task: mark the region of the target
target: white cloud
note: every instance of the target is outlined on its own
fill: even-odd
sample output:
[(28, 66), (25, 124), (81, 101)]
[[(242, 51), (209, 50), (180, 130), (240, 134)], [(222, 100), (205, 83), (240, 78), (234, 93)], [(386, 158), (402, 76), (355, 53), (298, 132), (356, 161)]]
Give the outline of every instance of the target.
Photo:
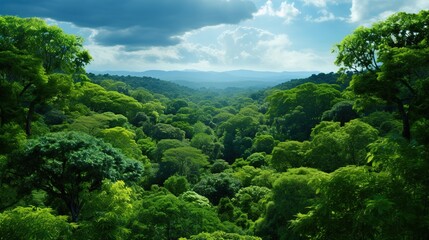
[(289, 23), (296, 17), (301, 13), (294, 5), (294, 3), (290, 4), (286, 2), (282, 2), (278, 9), (275, 9), (275, 7), (273, 7), (273, 1), (269, 0), (261, 7), (259, 9), (254, 15), (255, 16), (272, 16), (279, 17), (284, 19), (285, 23)]
[(393, 13), (402, 11), (412, 13), (416, 13), (422, 10), (427, 10), (429, 7), (429, 0), (397, 0), (393, 1), (383, 0), (352, 0), (352, 4), (349, 22), (356, 23), (365, 25), (369, 25), (377, 21), (384, 20)]
[(319, 16), (315, 18), (309, 15), (305, 17), (307, 21), (319, 23), (324, 22), (336, 20), (344, 20), (344, 18), (338, 17), (337, 17), (331, 12), (330, 12), (326, 9), (322, 9), (318, 11), (319, 15)]
[[(88, 66), (89, 71), (100, 70), (120, 70), (140, 71), (152, 69), (175, 70), (191, 69), (219, 71), (242, 69), (246, 69), (270, 71), (296, 71), (301, 70), (334, 71), (333, 56), (324, 57), (323, 55), (311, 50), (292, 50), (293, 45), (288, 36), (284, 34), (277, 34), (254, 27), (243, 27), (223, 26), (224, 29), (217, 39), (212, 39), (211, 43), (207, 42), (203, 44), (197, 41), (200, 34), (206, 35), (208, 31), (218, 30), (220, 29), (208, 29), (189, 32), (182, 38), (182, 43), (175, 46), (163, 47), (154, 47), (134, 52), (128, 52), (122, 51), (121, 47), (103, 47), (95, 45), (87, 46), (95, 60)], [(110, 69), (105, 68), (111, 65)]]
[(308, 5), (312, 5), (318, 7), (326, 7), (327, 3), (327, 0), (301, 0), (305, 3), (304, 4)]

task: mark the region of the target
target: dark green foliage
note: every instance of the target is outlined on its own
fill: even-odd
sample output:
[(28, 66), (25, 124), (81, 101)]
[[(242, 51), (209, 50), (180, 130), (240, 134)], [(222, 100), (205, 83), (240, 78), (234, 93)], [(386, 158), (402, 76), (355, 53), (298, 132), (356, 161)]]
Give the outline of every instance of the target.
[(336, 104), (329, 110), (323, 113), (322, 118), (323, 121), (334, 121), (339, 122), (342, 127), (347, 122), (358, 117), (358, 116), (357, 112), (353, 109), (353, 101), (343, 101)]
[(246, 160), (248, 161), (249, 165), (255, 167), (259, 168), (267, 164), (266, 160), (266, 156), (265, 152), (262, 153), (258, 152), (250, 155)]
[(240, 182), (229, 174), (223, 173), (208, 175), (204, 177), (201, 181), (194, 185), (193, 190), (198, 193), (208, 198), (214, 205), (218, 204), (221, 198), (228, 197), (232, 198), (239, 189), (240, 187)]
[(14, 123), (9, 123), (1, 126), (0, 127), (0, 155), (5, 154), (11, 153), (15, 150), (20, 149), (24, 144), (26, 140), (26, 135), (24, 131), (18, 124)]
[(167, 189), (176, 196), (178, 196), (183, 193), (189, 190), (190, 186), (186, 178), (187, 177), (174, 175), (172, 176), (170, 176), (164, 183), (164, 187)]
[(169, 124), (157, 123), (154, 127), (152, 131), (152, 138), (159, 141), (159, 140), (166, 139), (172, 139), (183, 140), (185, 137), (185, 132), (179, 128), (173, 126)]
[(271, 198), (271, 191), (269, 188), (256, 186), (251, 186), (240, 189), (232, 200), (234, 206), (238, 207), (242, 212), (246, 213), (250, 220), (255, 221), (261, 217), (265, 213), (266, 205)]
[(142, 165), (138, 162), (126, 158), (119, 152), (103, 142), (93, 137), (83, 133), (73, 132), (61, 132), (57, 133), (51, 133), (34, 140), (29, 141), (25, 149), (8, 162), (6, 169), (8, 169), (8, 176), (12, 184), (18, 184), (17, 187), (25, 189), (29, 191), (34, 188), (44, 190), (53, 198), (61, 199), (69, 211), (73, 221), (78, 221), (79, 215), (83, 205), (81, 194), (85, 191), (92, 191), (100, 188), (103, 179), (107, 178), (115, 181), (121, 179), (130, 182), (137, 181), (142, 173)]
[(252, 147), (253, 152), (264, 152), (267, 154), (271, 154), (272, 151), (275, 145), (275, 140), (273, 136), (269, 135), (259, 135), (254, 138), (254, 139)]
[(218, 159), (214, 161), (210, 169), (211, 173), (220, 173), (230, 168), (229, 164), (225, 160), (219, 159)]
[(226, 240), (261, 240), (261, 238), (252, 236), (236, 234), (237, 233), (227, 233), (220, 231), (216, 231), (212, 233), (199, 233), (201, 234), (191, 236), (190, 240), (217, 240), (221, 239)]

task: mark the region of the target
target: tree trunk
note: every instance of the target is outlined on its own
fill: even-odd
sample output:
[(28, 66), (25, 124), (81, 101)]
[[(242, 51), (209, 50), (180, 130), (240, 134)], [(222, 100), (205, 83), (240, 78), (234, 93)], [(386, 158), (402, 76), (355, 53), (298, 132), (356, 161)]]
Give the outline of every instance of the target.
[(401, 100), (397, 100), (398, 109), (402, 119), (402, 123), (403, 127), (402, 131), (402, 135), (405, 139), (410, 140), (411, 140), (411, 136), (410, 123), (409, 116), (407, 112), (404, 107), (404, 105)]
[(77, 203), (71, 199), (65, 199), (65, 201), (70, 212), (71, 216), (71, 221), (76, 223), (77, 221), (78, 223), (81, 208), (78, 203)]
[(36, 102), (34, 99), (30, 104), (29, 107), (26, 118), (25, 126), (25, 130), (28, 137), (29, 136), (31, 135), (31, 127), (32, 119), (34, 115)]

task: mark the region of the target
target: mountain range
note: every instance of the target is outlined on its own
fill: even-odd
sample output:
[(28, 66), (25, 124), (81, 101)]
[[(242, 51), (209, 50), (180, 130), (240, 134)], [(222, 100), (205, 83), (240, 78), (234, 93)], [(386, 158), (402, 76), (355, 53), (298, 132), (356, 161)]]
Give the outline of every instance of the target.
[(314, 71), (288, 72), (250, 71), (252, 70), (238, 70), (221, 72), (189, 70), (179, 71), (148, 70), (150, 71), (137, 72), (121, 71), (94, 71), (91, 73), (100, 74), (106, 74), (123, 76), (127, 76), (150, 77), (168, 81), (184, 86), (196, 89), (206, 88), (209, 89), (244, 88), (265, 88), (274, 86), (281, 83), (296, 79), (306, 78), (319, 72)]

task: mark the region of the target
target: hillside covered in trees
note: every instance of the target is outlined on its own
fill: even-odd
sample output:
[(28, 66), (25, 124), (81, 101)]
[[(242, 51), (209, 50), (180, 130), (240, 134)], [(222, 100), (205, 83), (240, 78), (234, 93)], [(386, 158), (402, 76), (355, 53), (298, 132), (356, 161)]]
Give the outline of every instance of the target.
[(90, 53), (83, 48), (83, 39), (63, 32), (60, 28), (48, 25), (41, 19), (0, 16), (0, 239), (301, 239), (429, 239), (429, 10), (416, 14), (398, 13), (370, 27), (359, 27), (336, 46), (338, 73), (318, 74), (305, 79), (294, 80), (263, 91), (198, 91), (153, 78), (86, 74), (85, 67), (91, 60)]

